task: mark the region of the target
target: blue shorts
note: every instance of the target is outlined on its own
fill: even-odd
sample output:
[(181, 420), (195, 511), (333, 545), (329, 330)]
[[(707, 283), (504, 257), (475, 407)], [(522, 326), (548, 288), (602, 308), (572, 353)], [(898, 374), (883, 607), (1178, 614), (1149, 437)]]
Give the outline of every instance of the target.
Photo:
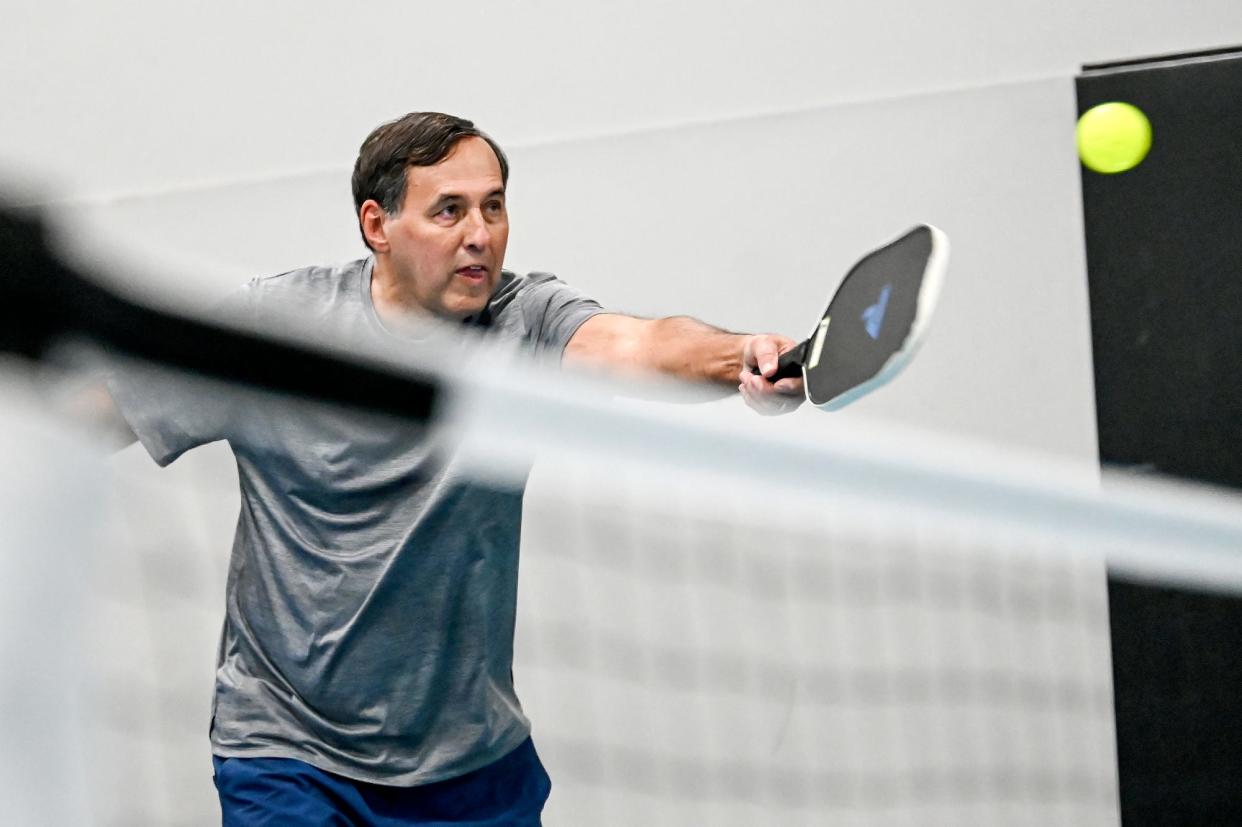
[(490, 765), (458, 777), (415, 787), (398, 787), (351, 780), (291, 758), (213, 758), (216, 785), (221, 803), (224, 827), (394, 827), (398, 825), (497, 827), (536, 827), (550, 791), (550, 781), (529, 738), (517, 748)]

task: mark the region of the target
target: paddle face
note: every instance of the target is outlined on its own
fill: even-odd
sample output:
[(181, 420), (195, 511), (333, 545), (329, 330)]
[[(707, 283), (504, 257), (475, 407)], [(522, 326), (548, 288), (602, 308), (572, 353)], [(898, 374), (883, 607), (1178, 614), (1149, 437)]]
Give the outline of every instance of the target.
[(839, 409), (886, 382), (899, 372), (919, 345), (937, 299), (947, 262), (948, 242), (941, 230), (921, 224), (894, 241), (862, 258), (844, 278), (808, 340), (781, 360), (785, 363), (801, 364), (807, 398), (814, 405), (829, 410)]

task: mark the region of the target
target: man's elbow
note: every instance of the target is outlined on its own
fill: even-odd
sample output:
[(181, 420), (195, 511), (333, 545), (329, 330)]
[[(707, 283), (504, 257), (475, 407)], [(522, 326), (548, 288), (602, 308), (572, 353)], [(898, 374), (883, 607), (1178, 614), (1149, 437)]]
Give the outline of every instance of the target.
[(601, 314), (590, 319), (581, 326), (567, 345), (563, 357), (563, 363), (572, 367), (582, 367), (627, 373), (649, 370), (647, 354), (652, 338), (652, 321), (611, 314)]

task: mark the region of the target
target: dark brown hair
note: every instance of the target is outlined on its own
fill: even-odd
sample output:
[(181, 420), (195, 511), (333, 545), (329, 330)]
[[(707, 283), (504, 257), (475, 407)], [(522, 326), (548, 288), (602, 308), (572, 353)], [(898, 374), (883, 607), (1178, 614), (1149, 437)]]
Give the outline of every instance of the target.
[[(509, 168), (507, 158), (495, 141), (474, 126), (473, 122), (459, 117), (435, 112), (413, 112), (379, 126), (368, 135), (360, 148), (352, 176), (352, 187), (356, 216), (366, 200), (374, 199), (389, 216), (400, 213), (406, 191), (406, 169), (411, 166), (431, 166), (443, 160), (460, 140), (473, 136), (483, 138), (494, 152), (500, 165), (503, 184), (507, 184)], [(363, 233), (363, 242), (370, 246)]]

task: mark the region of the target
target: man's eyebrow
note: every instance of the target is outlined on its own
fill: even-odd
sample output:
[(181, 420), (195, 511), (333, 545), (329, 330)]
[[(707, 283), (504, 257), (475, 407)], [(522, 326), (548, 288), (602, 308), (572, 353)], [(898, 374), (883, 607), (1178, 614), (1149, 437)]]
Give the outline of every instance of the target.
[[(459, 202), (467, 200), (466, 196), (456, 192), (447, 192), (439, 195), (432, 204), (436, 206), (452, 202)], [(503, 187), (493, 190), (486, 195), (483, 200), (487, 200), (499, 197), (504, 197), (506, 193), (505, 189)]]

